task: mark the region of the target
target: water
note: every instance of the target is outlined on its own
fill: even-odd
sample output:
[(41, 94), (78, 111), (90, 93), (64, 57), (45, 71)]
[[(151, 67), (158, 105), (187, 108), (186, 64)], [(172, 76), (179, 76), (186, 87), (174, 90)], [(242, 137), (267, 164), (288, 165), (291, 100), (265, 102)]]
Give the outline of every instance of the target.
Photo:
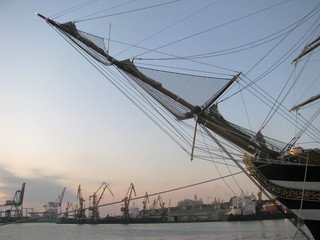
[(18, 239), (29, 240), (103, 240), (121, 240), (128, 239), (133, 240), (138, 239), (151, 240), (186, 240), (201, 239), (205, 240), (224, 239), (239, 239), (243, 240), (250, 239), (293, 239), (295, 233), (295, 229), (289, 221), (285, 220), (270, 220), (266, 221), (238, 222), (219, 222), (197, 223), (182, 223), (160, 224), (133, 224), (127, 225), (121, 224), (81, 225), (68, 224), (70, 225), (50, 223), (35, 223), (11, 224), (0, 227), (0, 239), (5, 240), (10, 239), (14, 240)]

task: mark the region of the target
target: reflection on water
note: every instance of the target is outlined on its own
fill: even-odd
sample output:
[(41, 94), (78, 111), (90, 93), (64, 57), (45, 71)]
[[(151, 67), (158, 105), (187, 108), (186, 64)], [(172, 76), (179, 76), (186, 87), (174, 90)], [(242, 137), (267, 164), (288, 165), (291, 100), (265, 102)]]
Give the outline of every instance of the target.
[(132, 224), (128, 225), (120, 224), (82, 225), (69, 225), (50, 223), (31, 223), (6, 225), (0, 227), (0, 239), (9, 239), (40, 240), (46, 239), (47, 240), (74, 240), (118, 240), (122, 239), (167, 240), (172, 239), (181, 240), (202, 239), (200, 240), (215, 239), (292, 239), (295, 233), (295, 229), (289, 221), (285, 220), (270, 220), (266, 221), (236, 222), (221, 222), (199, 223), (181, 223), (159, 224)]

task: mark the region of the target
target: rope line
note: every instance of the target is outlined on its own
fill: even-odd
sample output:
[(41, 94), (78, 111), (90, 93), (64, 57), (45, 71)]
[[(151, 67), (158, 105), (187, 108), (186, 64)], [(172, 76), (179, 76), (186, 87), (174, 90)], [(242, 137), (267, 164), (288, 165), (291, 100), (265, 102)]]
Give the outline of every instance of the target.
[(75, 19), (75, 21), (87, 18), (94, 15), (104, 12), (117, 8), (123, 6), (127, 5), (133, 2), (138, 1), (136, 0), (130, 0), (132, 1), (128, 1), (114, 6), (106, 9), (95, 12), (91, 14), (89, 14), (78, 19)]
[[(237, 196), (237, 195), (226, 181), (223, 177), (222, 179), (224, 183), (235, 196)], [(218, 167), (217, 166), (215, 161), (212, 161), (220, 177), (222, 177), (222, 175)], [(211, 160), (212, 160), (212, 156), (210, 151), (208, 151), (209, 156)], [(235, 182), (237, 186), (238, 186), (240, 190), (242, 190), (236, 181)], [(205, 139), (203, 139), (206, 145), (207, 148), (207, 145)], [(201, 135), (203, 135), (202, 133)], [(231, 175), (231, 172), (230, 173)]]
[(79, 9), (87, 6), (93, 3), (99, 1), (97, 0), (90, 0), (85, 2), (72, 7), (57, 13), (49, 17), (49, 18), (54, 19), (56, 19), (70, 13), (75, 11)]
[(117, 54), (115, 54), (115, 57), (127, 51), (133, 47), (139, 46), (137, 45), (140, 44), (145, 41), (165, 31), (187, 19), (210, 7), (216, 4), (222, 0), (219, 0), (215, 2), (208, 5), (204, 7), (181, 19), (160, 30), (155, 33), (152, 34), (146, 38), (138, 42), (132, 46), (122, 51)]
[(182, 0), (176, 0), (168, 2), (167, 2), (155, 5), (153, 5), (136, 9), (125, 11), (117, 13), (101, 16), (89, 18), (75, 21), (73, 22), (77, 23), (81, 22), (94, 20), (104, 18), (126, 14), (140, 11), (145, 10), (162, 6), (170, 4), (181, 1)]
[[(166, 44), (158, 47), (152, 50), (152, 51), (160, 49), (186, 40), (194, 37), (208, 32), (214, 30), (218, 28), (223, 27), (230, 24), (240, 20), (244, 19), (262, 12), (273, 8), (288, 2), (291, 0), (287, 0), (287, 1), (282, 2), (271, 6), (271, 7), (266, 8), (255, 12), (241, 17), (235, 19), (223, 24), (221, 24), (199, 32), (188, 36), (177, 40)], [(151, 51), (148, 51), (135, 56), (135, 58), (136, 58), (142, 55), (146, 54)]]

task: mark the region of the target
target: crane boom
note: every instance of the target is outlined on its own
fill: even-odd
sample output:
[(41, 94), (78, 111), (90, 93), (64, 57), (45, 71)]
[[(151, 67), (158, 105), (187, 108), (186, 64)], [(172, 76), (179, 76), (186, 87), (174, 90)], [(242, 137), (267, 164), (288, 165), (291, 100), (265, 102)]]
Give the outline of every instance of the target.
[(149, 201), (150, 203), (148, 193), (146, 192), (144, 199), (142, 203), (143, 203), (143, 210), (141, 211), (144, 216), (146, 211), (146, 206)]
[[(101, 200), (106, 189), (108, 189), (112, 196), (114, 196), (110, 186), (108, 183), (104, 182), (99, 186), (99, 187), (94, 194), (90, 196), (90, 200), (92, 197), (92, 207), (89, 208), (89, 209), (91, 212), (89, 217), (92, 219), (98, 219), (100, 218), (99, 213), (98, 206)], [(98, 199), (97, 201), (97, 195), (99, 191), (102, 187), (102, 191)]]
[(120, 208), (122, 209), (120, 210), (124, 212), (124, 217), (127, 218), (129, 217), (129, 206), (132, 194), (133, 193), (134, 193), (136, 197), (136, 193), (135, 188), (133, 184), (134, 183), (131, 183), (127, 192), (126, 197), (123, 199), (124, 203), (124, 208)]
[(64, 197), (64, 196), (66, 188), (65, 186), (61, 194), (58, 198), (58, 202), (57, 200), (58, 204), (59, 207), (60, 205), (60, 208)]
[(84, 204), (83, 204), (85, 200), (84, 200), (82, 196), (81, 185), (79, 185), (77, 195), (77, 197), (79, 201), (79, 208), (78, 213), (76, 217), (76, 218), (81, 219), (86, 219), (85, 210), (84, 208)]
[(114, 197), (113, 192), (112, 192), (110, 184), (109, 184), (105, 182), (104, 182), (96, 192), (97, 193), (100, 188), (104, 185), (103, 191), (102, 192), (96, 204), (97, 205), (99, 205), (100, 200), (101, 200), (104, 193), (107, 188), (108, 190), (113, 197)]

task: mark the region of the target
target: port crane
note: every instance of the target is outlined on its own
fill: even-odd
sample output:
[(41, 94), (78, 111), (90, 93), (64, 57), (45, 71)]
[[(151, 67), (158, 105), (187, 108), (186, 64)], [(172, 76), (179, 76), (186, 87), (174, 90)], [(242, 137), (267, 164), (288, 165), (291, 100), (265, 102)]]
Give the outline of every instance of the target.
[(161, 215), (164, 216), (166, 212), (165, 209), (165, 204), (160, 195), (159, 195), (157, 199), (157, 201), (159, 204), (161, 212)]
[[(106, 189), (108, 189), (111, 195), (114, 196), (112, 192), (111, 188), (109, 184), (105, 182), (103, 182), (93, 195), (89, 196), (89, 202), (92, 198), (92, 207), (89, 207), (90, 215), (89, 213), (89, 218), (92, 219), (100, 219), (99, 213), (98, 206)], [(100, 189), (102, 189), (102, 191), (99, 198), (97, 198), (97, 195)]]
[(142, 215), (145, 215), (146, 211), (146, 207), (147, 203), (151, 202), (149, 201), (149, 197), (147, 191), (144, 198), (144, 199), (142, 203), (143, 205), (143, 209), (141, 211)]
[(84, 203), (85, 200), (83, 199), (82, 194), (81, 185), (79, 185), (77, 193), (77, 197), (79, 201), (79, 207), (77, 212), (75, 216), (77, 220), (78, 219), (85, 219), (87, 218), (85, 214)]
[[(16, 190), (16, 191), (12, 200), (7, 200), (5, 204), (4, 205), (0, 205), (0, 207), (5, 206), (10, 206), (10, 209), (6, 210), (5, 213), (5, 220), (8, 221), (13, 221), (24, 218), (23, 217), (23, 203), (25, 188), (26, 183), (24, 181), (21, 188), (21, 190)], [(1, 213), (0, 215), (2, 218), (2, 212), (0, 212)]]
[(131, 199), (132, 193), (134, 193), (136, 197), (136, 193), (135, 188), (133, 184), (134, 183), (131, 183), (127, 192), (126, 197), (121, 201), (124, 201), (124, 207), (121, 208), (121, 210), (123, 213), (124, 218), (129, 218), (129, 206)]
[(63, 215), (64, 218), (67, 218), (69, 215), (69, 210), (72, 206), (73, 208), (73, 203), (70, 203), (68, 200), (67, 205), (65, 211), (65, 213)]
[(64, 187), (61, 194), (58, 197), (54, 202), (48, 202), (48, 203), (44, 205), (45, 210), (44, 214), (47, 216), (45, 217), (51, 220), (54, 221), (58, 218), (58, 212), (60, 216), (61, 214), (61, 207), (65, 192), (66, 188), (67, 187)]
[(61, 195), (59, 195), (56, 201), (57, 205), (58, 208), (59, 206), (60, 213), (61, 215), (61, 207), (65, 192), (66, 188), (67, 187), (64, 187), (62, 192)]
[(160, 214), (163, 216), (164, 216), (166, 211), (165, 210), (165, 204), (160, 195), (159, 195), (157, 199), (154, 199), (154, 201), (152, 207), (152, 214), (155, 214), (155, 210), (158, 209), (159, 209)]

